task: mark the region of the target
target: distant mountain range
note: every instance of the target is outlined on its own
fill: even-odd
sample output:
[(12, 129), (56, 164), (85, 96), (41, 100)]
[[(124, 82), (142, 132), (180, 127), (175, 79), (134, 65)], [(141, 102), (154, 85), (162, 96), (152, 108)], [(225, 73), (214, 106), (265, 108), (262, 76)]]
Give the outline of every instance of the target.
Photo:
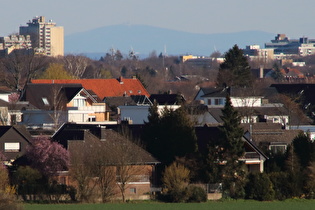
[(248, 45), (257, 44), (263, 47), (264, 43), (268, 42), (275, 37), (275, 34), (259, 31), (246, 31), (233, 33), (202, 34), (185, 32), (161, 28), (143, 25), (113, 25), (73, 34), (65, 36), (65, 53), (84, 54), (92, 58), (98, 59), (112, 48), (120, 50), (124, 54), (128, 54), (130, 50), (134, 50), (136, 52), (142, 57), (148, 56), (150, 52), (154, 51), (158, 54), (166, 52), (169, 55), (178, 55), (191, 54), (203, 56), (208, 56), (216, 50), (222, 53), (226, 52), (229, 49), (236, 43), (240, 48), (244, 48)]

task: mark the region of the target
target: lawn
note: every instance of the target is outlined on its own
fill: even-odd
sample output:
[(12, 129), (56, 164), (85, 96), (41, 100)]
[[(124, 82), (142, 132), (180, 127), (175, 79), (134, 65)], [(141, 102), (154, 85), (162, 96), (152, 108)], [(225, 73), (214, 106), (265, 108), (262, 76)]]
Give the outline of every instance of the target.
[(294, 209), (304, 210), (311, 209), (315, 209), (315, 200), (307, 200), (297, 199), (295, 200), (280, 201), (266, 202), (261, 202), (248, 200), (228, 201), (221, 201), (202, 203), (182, 203), (176, 204), (166, 203), (146, 202), (142, 203), (110, 204), (24, 204), (25, 210), (90, 210), (145, 210), (149, 209), (156, 210), (216, 210), (223, 210), (236, 209), (244, 210), (248, 209), (263, 210), (265, 209), (270, 210), (278, 210), (283, 209), (287, 210)]

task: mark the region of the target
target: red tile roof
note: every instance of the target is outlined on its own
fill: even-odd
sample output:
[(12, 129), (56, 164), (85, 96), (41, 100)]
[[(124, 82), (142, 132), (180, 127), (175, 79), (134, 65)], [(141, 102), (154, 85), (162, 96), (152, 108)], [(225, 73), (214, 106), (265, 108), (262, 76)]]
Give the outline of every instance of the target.
[(44, 79), (32, 80), (31, 83), (72, 83), (81, 84), (85, 89), (90, 90), (91, 90), (102, 100), (106, 97), (115, 97), (127, 95), (129, 96), (132, 95), (146, 95), (148, 98), (150, 95), (139, 80), (134, 78), (130, 79), (122, 78), (118, 78), (120, 79), (73, 79), (69, 80), (65, 79), (57, 80), (52, 80)]

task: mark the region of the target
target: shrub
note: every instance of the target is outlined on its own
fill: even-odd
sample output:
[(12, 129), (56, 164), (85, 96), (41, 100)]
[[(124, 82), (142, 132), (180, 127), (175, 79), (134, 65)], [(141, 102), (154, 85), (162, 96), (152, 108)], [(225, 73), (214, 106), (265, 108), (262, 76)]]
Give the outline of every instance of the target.
[(302, 194), (302, 187), (303, 185), (300, 180), (301, 178), (300, 176), (294, 173), (290, 172), (274, 172), (269, 174), (269, 177), (274, 187), (273, 186), (275, 193), (275, 198), (279, 200), (282, 200), (295, 197), (300, 197)]
[(16, 199), (15, 192), (16, 194), (16, 189), (13, 187), (9, 185), (9, 180), (7, 168), (0, 162), (0, 209), (11, 210), (18, 210), (23, 208), (21, 207)]
[(189, 181), (189, 170), (182, 165), (175, 162), (170, 165), (170, 166), (166, 168), (162, 178), (163, 183), (164, 187), (163, 192), (165, 193), (163, 197), (166, 201), (171, 202), (185, 202), (187, 199), (187, 191), (186, 189), (188, 185)]
[(266, 201), (273, 200), (275, 195), (275, 192), (273, 188), (273, 185), (269, 178), (267, 174), (263, 173), (250, 173), (248, 177), (248, 182), (245, 188), (246, 196), (246, 198), (258, 200), (262, 201)]
[(205, 190), (202, 187), (191, 185), (187, 187), (188, 201), (189, 202), (206, 202), (207, 200), (207, 194)]

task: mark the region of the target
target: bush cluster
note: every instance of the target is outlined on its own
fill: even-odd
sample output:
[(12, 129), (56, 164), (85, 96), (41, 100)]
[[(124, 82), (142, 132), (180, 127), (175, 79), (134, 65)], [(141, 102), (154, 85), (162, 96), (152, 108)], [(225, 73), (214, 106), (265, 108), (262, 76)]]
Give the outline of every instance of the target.
[(166, 202), (177, 202), (175, 203), (182, 202), (197, 202), (195, 203), (206, 202), (207, 200), (207, 194), (205, 190), (201, 187), (193, 185), (190, 185), (183, 189), (175, 189), (171, 190), (166, 193), (160, 195), (159, 199)]

